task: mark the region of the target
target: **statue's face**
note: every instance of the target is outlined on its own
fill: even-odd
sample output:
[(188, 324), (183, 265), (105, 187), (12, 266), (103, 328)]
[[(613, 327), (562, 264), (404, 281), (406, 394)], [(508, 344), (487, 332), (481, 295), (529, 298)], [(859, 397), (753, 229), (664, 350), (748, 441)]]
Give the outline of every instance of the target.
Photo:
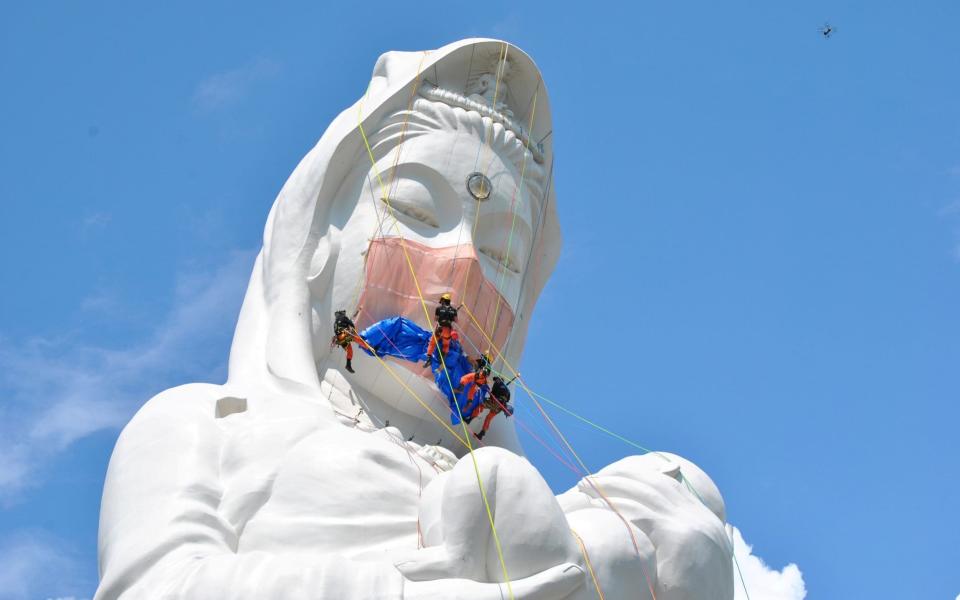
[[(358, 304), (363, 307), (357, 321), (359, 330), (383, 318), (400, 314), (427, 328), (428, 322), (417, 288), (422, 292), (431, 321), (441, 293), (452, 292), (454, 307), (464, 304), (457, 322), (465, 351), (472, 357), (492, 347), (488, 338), (514, 363), (524, 342), (513, 327), (528, 270), (537, 268), (528, 262), (542, 200), (532, 196), (521, 182), (521, 169), (495, 148), (468, 132), (437, 130), (410, 136), (403, 142), (398, 165), (396, 146), (371, 169), (370, 164), (358, 165), (342, 185), (332, 209), (331, 222), (341, 229), (340, 252), (334, 277), (333, 308), (351, 310)], [(347, 376), (353, 386), (393, 405), (375, 412), (408, 431), (442, 432), (442, 426), (388, 374), (377, 360), (358, 353), (355, 363), (357, 374)], [(445, 419), (448, 413), (447, 402), (436, 389), (429, 371), (412, 363), (387, 359), (393, 371)], [(468, 178), (477, 172), (489, 179), (489, 198), (478, 202), (468, 189)], [(384, 202), (379, 180), (388, 185), (393, 217)], [(342, 369), (343, 355), (334, 352), (326, 367)], [(475, 178), (473, 188), (482, 197), (487, 190)], [(328, 340), (331, 332), (315, 331), (316, 340)], [(322, 314), (317, 327), (324, 328)], [(417, 278), (411, 277), (411, 263)]]

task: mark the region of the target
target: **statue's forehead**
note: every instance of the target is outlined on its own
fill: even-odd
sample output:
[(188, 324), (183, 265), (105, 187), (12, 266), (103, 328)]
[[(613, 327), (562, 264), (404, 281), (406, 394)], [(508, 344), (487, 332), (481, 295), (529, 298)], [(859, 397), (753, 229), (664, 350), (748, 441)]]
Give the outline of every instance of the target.
[(497, 145), (491, 145), (474, 132), (461, 130), (434, 130), (419, 134), (405, 141), (399, 148), (400, 155), (398, 161), (395, 151), (388, 158), (400, 167), (407, 164), (418, 164), (425, 165), (440, 173), (457, 181), (464, 180), (470, 174), (476, 172), (487, 174), (490, 178), (506, 176), (519, 176), (519, 170)]

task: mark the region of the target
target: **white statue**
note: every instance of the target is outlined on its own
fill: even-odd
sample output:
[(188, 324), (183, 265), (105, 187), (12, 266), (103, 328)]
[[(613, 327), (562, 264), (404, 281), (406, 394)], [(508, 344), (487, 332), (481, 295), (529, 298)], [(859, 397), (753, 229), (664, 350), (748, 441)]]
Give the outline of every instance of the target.
[[(551, 110), (535, 64), (517, 48), (495, 40), (465, 40), (425, 53), (387, 53), (378, 60), (367, 95), (336, 119), (291, 175), (272, 208), (236, 330), (226, 385), (191, 384), (166, 391), (148, 401), (122, 432), (110, 462), (102, 506), (99, 543), (101, 581), (96, 598), (273, 599), (411, 599), (516, 600), (655, 598), (660, 600), (733, 598), (730, 542), (725, 533), (723, 500), (710, 479), (693, 464), (671, 454), (651, 454), (622, 459), (557, 498), (524, 457), (510, 419), (498, 417), (472, 460), (448, 423), (449, 407), (422, 366), (357, 354), (354, 374), (344, 371), (342, 350), (330, 346), (334, 310), (360, 308), (359, 327), (398, 313), (426, 325), (438, 295), (449, 290), (482, 324), (460, 317), (461, 340), (472, 355), (489, 336), (511, 366), (519, 363), (531, 311), (560, 251), (552, 179)], [(421, 305), (417, 286), (430, 304)]]

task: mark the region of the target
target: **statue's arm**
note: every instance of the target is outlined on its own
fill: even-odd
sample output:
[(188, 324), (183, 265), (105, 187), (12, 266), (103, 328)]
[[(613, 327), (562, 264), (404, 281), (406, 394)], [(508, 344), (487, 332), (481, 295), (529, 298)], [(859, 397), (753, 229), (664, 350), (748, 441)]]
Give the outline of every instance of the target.
[(147, 403), (121, 434), (109, 465), (102, 504), (99, 545), (101, 580), (96, 600), (144, 598), (197, 599), (323, 598), (398, 599), (403, 595), (402, 575), (389, 563), (360, 563), (335, 556), (279, 555), (260, 552), (236, 553), (237, 531), (218, 511), (223, 491), (219, 475), (222, 434), (213, 416), (216, 399), (222, 395), (219, 386), (193, 385), (168, 390)]

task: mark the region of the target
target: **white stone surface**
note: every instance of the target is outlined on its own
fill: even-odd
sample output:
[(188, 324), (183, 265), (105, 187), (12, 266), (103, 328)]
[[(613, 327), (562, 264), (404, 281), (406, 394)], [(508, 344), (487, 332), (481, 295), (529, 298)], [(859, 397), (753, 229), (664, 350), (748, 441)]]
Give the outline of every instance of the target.
[[(553, 153), (549, 104), (535, 64), (518, 49), (494, 40), (465, 40), (428, 53), (387, 53), (378, 60), (367, 96), (339, 116), (291, 175), (272, 208), (237, 327), (226, 385), (191, 384), (165, 391), (147, 402), (120, 435), (108, 470), (101, 513), (99, 547), (101, 582), (96, 598), (324, 599), (457, 598), (468, 600), (597, 598), (592, 569), (606, 598), (732, 599), (731, 545), (724, 531), (723, 499), (709, 478), (691, 463), (668, 454), (624, 458), (557, 498), (523, 455), (511, 421), (499, 416), (475, 457), (502, 546), (511, 586), (508, 592), (473, 466), (451, 435), (373, 359), (357, 353), (355, 375), (342, 371), (342, 352), (329, 346), (334, 308), (355, 309), (364, 283), (364, 257), (372, 238), (397, 235), (433, 248), (460, 247), (496, 287), (517, 319), (503, 349), (511, 364), (519, 364), (529, 315), (559, 253), (560, 237), (550, 176)], [(398, 376), (442, 417), (449, 409), (428, 378), (390, 361)], [(465, 178), (480, 169), (495, 185), (492, 197), (479, 205), (466, 193)], [(385, 213), (375, 172), (394, 184), (389, 194), (398, 209), (396, 224)], [(502, 256), (515, 197), (518, 213), (514, 256)], [(370, 137), (378, 169), (371, 169), (357, 124)], [(506, 48), (508, 66), (497, 88), (498, 59)], [(582, 541), (591, 562), (588, 566), (572, 528)], [(411, 113), (406, 113), (412, 90), (418, 91)]]

